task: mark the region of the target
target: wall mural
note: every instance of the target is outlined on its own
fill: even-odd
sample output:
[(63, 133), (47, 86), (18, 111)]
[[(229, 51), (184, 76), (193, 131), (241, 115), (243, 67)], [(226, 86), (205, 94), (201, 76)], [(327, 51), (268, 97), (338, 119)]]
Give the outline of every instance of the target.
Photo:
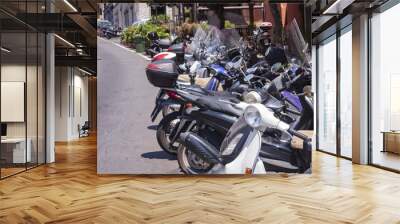
[(265, 3), (244, 4), (199, 4), (109, 3), (99, 4), (98, 33), (98, 132), (98, 173), (106, 174), (263, 174), (279, 172), (292, 173), (310, 173), (313, 127), (313, 94), (311, 90), (311, 65), (310, 46), (304, 37), (306, 24), (304, 4)]

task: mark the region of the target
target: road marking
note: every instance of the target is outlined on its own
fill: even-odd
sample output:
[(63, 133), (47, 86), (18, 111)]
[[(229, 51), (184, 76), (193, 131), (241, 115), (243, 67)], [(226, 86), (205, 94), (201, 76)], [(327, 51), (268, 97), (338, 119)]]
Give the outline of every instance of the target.
[(152, 61), (150, 60), (152, 59), (147, 56), (137, 52), (134, 50), (130, 48), (124, 46), (118, 43), (108, 40), (107, 40), (103, 38), (99, 37), (97, 38), (104, 40), (102, 41), (107, 41), (115, 45), (116, 46), (117, 46), (130, 52), (134, 53), (139, 56), (143, 58), (148, 61)]

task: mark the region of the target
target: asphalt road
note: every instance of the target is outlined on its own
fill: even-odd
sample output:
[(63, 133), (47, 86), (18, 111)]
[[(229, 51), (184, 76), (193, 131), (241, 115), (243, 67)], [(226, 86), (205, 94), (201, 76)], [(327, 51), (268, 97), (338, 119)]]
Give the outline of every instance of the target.
[(158, 122), (151, 123), (150, 118), (150, 114), (154, 106), (156, 96), (158, 89), (154, 87), (148, 82), (145, 72), (145, 67), (149, 63), (146, 59), (132, 51), (124, 48), (118, 45), (115, 40), (105, 40), (98, 37), (97, 55), (98, 53), (98, 126), (98, 173), (107, 174), (172, 174), (179, 173), (178, 163), (174, 157), (167, 154), (158, 146), (155, 134), (155, 129)]

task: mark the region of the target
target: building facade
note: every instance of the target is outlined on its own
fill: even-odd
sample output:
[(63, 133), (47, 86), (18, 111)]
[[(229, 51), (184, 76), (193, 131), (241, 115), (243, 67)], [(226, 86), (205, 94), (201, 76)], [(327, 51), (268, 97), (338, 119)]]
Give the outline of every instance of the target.
[(146, 3), (112, 3), (112, 18), (111, 22), (116, 26), (121, 28), (125, 28), (131, 25), (136, 22), (143, 21), (143, 20), (150, 19), (151, 15), (151, 10), (148, 4)]

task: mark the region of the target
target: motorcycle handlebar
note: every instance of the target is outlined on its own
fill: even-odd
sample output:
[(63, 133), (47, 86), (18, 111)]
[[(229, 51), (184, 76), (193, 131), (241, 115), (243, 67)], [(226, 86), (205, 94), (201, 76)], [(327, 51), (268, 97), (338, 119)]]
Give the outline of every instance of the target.
[(288, 132), (292, 135), (297, 137), (303, 140), (304, 141), (310, 141), (311, 139), (306, 135), (292, 129), (289, 129)]
[(300, 112), (293, 110), (289, 108), (286, 108), (286, 111), (293, 114), (300, 116), (302, 115)]

